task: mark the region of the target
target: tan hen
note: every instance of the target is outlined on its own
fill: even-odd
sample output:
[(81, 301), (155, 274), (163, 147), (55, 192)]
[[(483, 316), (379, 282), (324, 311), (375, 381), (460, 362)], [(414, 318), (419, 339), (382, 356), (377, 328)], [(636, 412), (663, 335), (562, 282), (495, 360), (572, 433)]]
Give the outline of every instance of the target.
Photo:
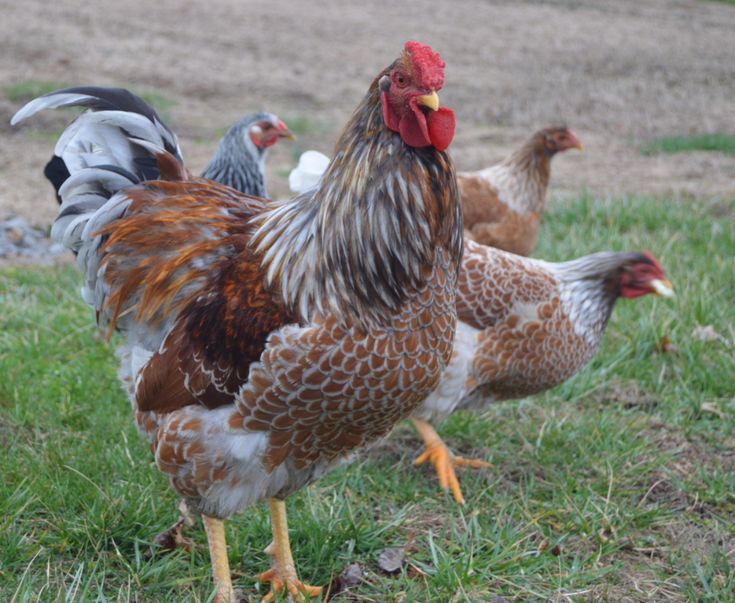
[(466, 239), (522, 255), (527, 256), (534, 250), (544, 209), (550, 176), (551, 159), (558, 153), (572, 148), (583, 149), (576, 135), (566, 127), (550, 127), (537, 132), (517, 150), (499, 164), (476, 172), (459, 172), (457, 176), (460, 191)]
[(500, 400), (521, 398), (548, 390), (573, 376), (592, 360), (598, 349), (606, 326), (618, 298), (632, 299), (651, 293), (667, 296), (674, 294), (658, 261), (650, 253), (624, 253), (602, 252), (558, 264), (523, 257), (466, 240), (457, 293), (458, 326), (452, 362), (442, 378), (440, 387), (411, 415), (427, 449), (417, 460), (418, 464), (430, 460), (434, 465), (442, 487), (451, 490), (456, 501), (464, 502), (454, 466), (484, 467), (485, 461), (468, 460), (452, 455), (433, 427), (458, 409), (478, 409)]

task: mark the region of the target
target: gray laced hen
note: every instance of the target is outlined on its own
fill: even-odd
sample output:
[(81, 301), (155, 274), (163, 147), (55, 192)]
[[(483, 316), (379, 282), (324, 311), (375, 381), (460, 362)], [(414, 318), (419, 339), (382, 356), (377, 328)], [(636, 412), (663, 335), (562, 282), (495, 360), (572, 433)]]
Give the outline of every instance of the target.
[(293, 138), (292, 134), (281, 120), (272, 113), (260, 112), (245, 116), (230, 128), (220, 142), (214, 156), (202, 174), (203, 177), (216, 181), (253, 196), (267, 197), (265, 185), (265, 161), (269, 148), (281, 138)]

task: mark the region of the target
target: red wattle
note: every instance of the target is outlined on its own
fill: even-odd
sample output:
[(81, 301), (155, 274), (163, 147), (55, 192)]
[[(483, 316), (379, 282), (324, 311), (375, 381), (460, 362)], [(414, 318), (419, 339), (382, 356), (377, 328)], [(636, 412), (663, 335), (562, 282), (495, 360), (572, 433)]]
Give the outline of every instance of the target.
[(447, 107), (440, 107), (439, 109), (428, 114), (427, 119), (428, 130), (431, 143), (437, 150), (442, 151), (448, 148), (453, 138), (455, 129), (455, 120), (454, 111)]
[(415, 99), (410, 99), (410, 109), (399, 119), (389, 104), (387, 96), (383, 91), (381, 95), (381, 102), (384, 120), (388, 128), (399, 133), (402, 139), (406, 144), (415, 148), (421, 148), (433, 145), (438, 151), (444, 151), (450, 144), (453, 138), (455, 129), (455, 119), (453, 110), (444, 106), (435, 111), (424, 112), (417, 104)]
[(401, 118), (399, 126), (399, 132), (403, 141), (408, 145), (415, 148), (420, 148), (432, 145), (431, 144), (425, 118), (418, 109), (416, 112), (408, 112)]

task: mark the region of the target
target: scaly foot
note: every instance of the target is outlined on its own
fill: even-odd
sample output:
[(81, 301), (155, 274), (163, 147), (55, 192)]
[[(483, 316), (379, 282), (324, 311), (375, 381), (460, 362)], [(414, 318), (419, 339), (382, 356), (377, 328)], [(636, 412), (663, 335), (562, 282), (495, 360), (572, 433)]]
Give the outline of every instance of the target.
[(257, 579), (261, 582), (269, 582), (271, 585), (271, 591), (262, 598), (261, 603), (265, 603), (270, 601), (274, 601), (277, 594), (284, 591), (289, 593), (294, 601), (303, 601), (307, 597), (311, 598), (320, 596), (321, 592), (321, 587), (310, 586), (303, 583), (299, 580), (294, 566), (287, 563), (284, 568), (280, 565), (276, 552), (276, 546), (274, 541), (264, 550), (267, 554), (273, 557), (272, 568), (258, 575)]
[(438, 477), (440, 487), (445, 490), (449, 489), (457, 503), (464, 504), (465, 501), (455, 471), (455, 467), (483, 468), (487, 468), (492, 465), (484, 460), (471, 459), (467, 459), (453, 455), (442, 441), (440, 440), (428, 443), (425, 450), (415, 461), (415, 465), (420, 465), (428, 461), (432, 462)]

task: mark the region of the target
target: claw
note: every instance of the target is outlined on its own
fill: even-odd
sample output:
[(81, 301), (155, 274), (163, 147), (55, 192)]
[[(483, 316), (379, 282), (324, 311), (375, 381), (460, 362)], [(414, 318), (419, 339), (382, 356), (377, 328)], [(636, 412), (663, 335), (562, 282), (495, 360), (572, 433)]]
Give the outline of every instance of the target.
[(454, 456), (444, 443), (431, 425), (424, 421), (414, 418), (412, 421), (424, 440), (425, 444), (425, 451), (414, 461), (414, 465), (420, 465), (428, 461), (434, 466), (441, 489), (450, 490), (457, 504), (464, 504), (465, 500), (463, 496), (454, 467), (483, 468), (491, 467), (490, 463), (477, 459), (470, 459)]
[(322, 588), (305, 584), (296, 577), (295, 572), (289, 576), (287, 571), (282, 573), (277, 563), (274, 560), (274, 566), (270, 569), (258, 575), (257, 579), (261, 582), (269, 582), (271, 585), (271, 590), (261, 599), (261, 603), (266, 603), (270, 601), (274, 601), (277, 594), (281, 592), (286, 591), (290, 594), (294, 601), (304, 601), (304, 595), (310, 599), (321, 595)]
[(427, 445), (426, 449), (414, 462), (415, 465), (420, 465), (428, 461), (432, 463), (436, 471), (440, 486), (443, 490), (450, 490), (456, 502), (463, 505), (465, 501), (454, 468), (453, 460), (449, 451), (443, 443), (437, 443), (439, 444)]
[(453, 464), (458, 467), (479, 469), (482, 468), (488, 468), (492, 467), (492, 464), (486, 461), (478, 459), (466, 459), (462, 457), (454, 456), (453, 455), (452, 460)]
[[(271, 590), (261, 599), (261, 603), (267, 603), (276, 600), (277, 593), (287, 591), (293, 601), (304, 601), (308, 599), (317, 598), (321, 595), (322, 588), (304, 584), (300, 580), (296, 579), (286, 582), (275, 576), (270, 576), (261, 580), (259, 575), (259, 581), (271, 582)], [(261, 576), (268, 574), (271, 572), (264, 572)]]

